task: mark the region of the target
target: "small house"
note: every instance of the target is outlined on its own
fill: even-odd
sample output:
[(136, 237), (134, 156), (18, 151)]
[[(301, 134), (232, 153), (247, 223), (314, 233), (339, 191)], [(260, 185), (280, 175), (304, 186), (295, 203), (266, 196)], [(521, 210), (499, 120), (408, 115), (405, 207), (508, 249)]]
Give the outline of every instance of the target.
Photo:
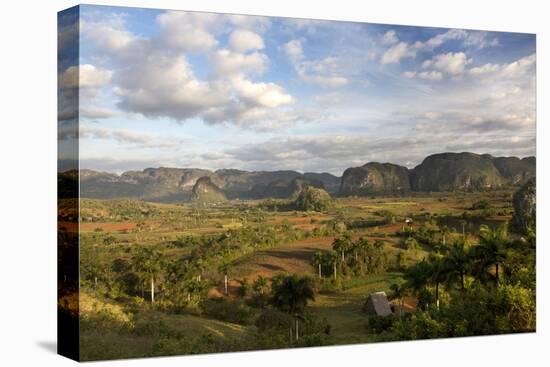
[(373, 293), (369, 295), (366, 302), (364, 306), (364, 311), (368, 314), (374, 316), (387, 316), (393, 314), (392, 309), (387, 297), (386, 293), (382, 291), (382, 292)]

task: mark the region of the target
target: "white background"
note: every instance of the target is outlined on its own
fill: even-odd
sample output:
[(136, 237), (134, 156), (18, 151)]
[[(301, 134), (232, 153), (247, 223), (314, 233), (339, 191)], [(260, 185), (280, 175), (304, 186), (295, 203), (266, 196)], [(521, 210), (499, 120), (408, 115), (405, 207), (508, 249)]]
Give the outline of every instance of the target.
[[(70, 1), (11, 1), (2, 2), (0, 25), (0, 150), (0, 160), (0, 366), (63, 366), (75, 363), (55, 354), (56, 332), (56, 44), (56, 12), (78, 3)], [(317, 0), (234, 0), (228, 1), (200, 0), (160, 1), (93, 1), (97, 4), (121, 5), (265, 15), (271, 15), (429, 26), (465, 28), (537, 33), (538, 122), (537, 126), (538, 196), (538, 303), (537, 334), (392, 343), (268, 352), (257, 352), (105, 362), (100, 365), (133, 366), (259, 366), (286, 366), (313, 365), (317, 366), (366, 365), (375, 364), (409, 366), (497, 366), (548, 365), (549, 325), (549, 294), (548, 269), (550, 262), (547, 248), (549, 231), (543, 224), (548, 223), (548, 166), (550, 162), (548, 150), (548, 103), (550, 30), (546, 1), (418, 0), (387, 1)]]

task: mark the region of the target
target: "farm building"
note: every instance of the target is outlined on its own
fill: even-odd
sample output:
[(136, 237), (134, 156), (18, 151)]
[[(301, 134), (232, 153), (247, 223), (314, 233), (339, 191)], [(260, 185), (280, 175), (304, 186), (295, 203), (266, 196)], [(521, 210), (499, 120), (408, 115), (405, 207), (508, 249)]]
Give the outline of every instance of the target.
[(365, 304), (364, 307), (365, 312), (370, 315), (383, 316), (387, 316), (392, 314), (392, 309), (387, 297), (386, 293), (382, 291), (383, 292), (377, 292), (369, 295)]

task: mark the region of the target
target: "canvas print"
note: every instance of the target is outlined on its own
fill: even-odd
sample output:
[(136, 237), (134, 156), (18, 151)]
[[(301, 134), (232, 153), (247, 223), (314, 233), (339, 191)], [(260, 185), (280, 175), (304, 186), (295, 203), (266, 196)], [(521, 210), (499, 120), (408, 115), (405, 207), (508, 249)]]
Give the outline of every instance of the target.
[(532, 34), (136, 8), (83, 5), (59, 12), (58, 109), (59, 155), (58, 168), (59, 286), (58, 309), (60, 353), (79, 361), (274, 349), (532, 332), (536, 331), (536, 36)]

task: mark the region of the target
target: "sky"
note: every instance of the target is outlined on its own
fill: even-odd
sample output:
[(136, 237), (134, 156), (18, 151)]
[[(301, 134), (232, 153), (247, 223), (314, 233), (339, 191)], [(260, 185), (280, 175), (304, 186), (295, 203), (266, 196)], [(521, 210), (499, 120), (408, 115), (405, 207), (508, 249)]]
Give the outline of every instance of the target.
[[(60, 18), (58, 77), (61, 92), (59, 96), (59, 146), (74, 146), (77, 136), (81, 168), (118, 173), (150, 167), (191, 167), (211, 169), (277, 170), (288, 169), (304, 172), (329, 172), (339, 176), (347, 168), (372, 161), (396, 163), (412, 168), (430, 154), (462, 151), (521, 157), (535, 155), (536, 95), (536, 35), (526, 34), (253, 16), (80, 5), (80, 14)], [(78, 114), (67, 107), (77, 94), (79, 99)], [(68, 47), (79, 43), (79, 53)], [(74, 25), (79, 20), (79, 33)]]

